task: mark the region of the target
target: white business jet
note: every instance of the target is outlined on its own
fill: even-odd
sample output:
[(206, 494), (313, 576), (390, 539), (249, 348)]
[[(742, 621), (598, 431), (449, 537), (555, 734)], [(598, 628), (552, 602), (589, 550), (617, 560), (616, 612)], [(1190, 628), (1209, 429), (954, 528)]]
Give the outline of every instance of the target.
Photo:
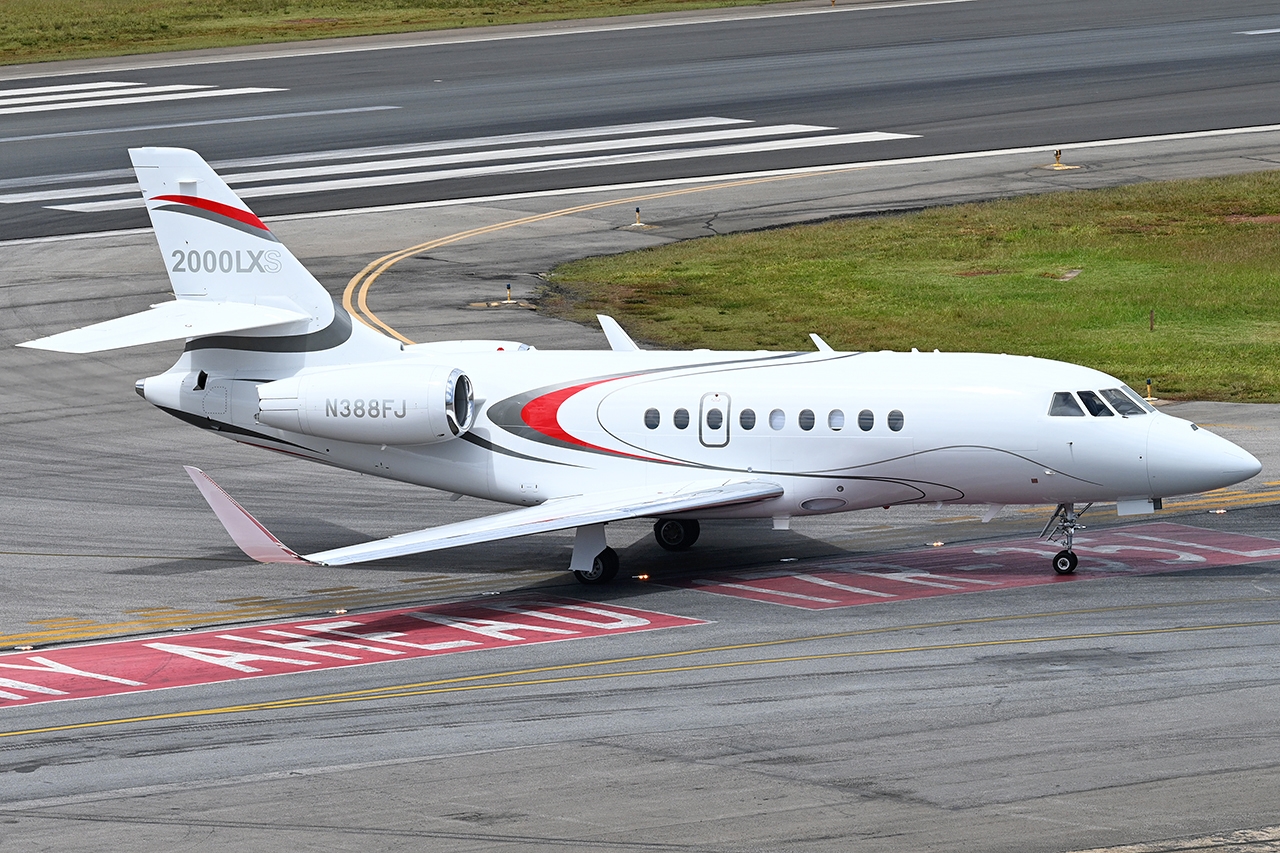
[(910, 504), (987, 504), (1056, 504), (1044, 534), (1064, 544), (1052, 567), (1065, 575), (1078, 566), (1072, 543), (1082, 514), (1093, 502), (1116, 501), (1120, 515), (1159, 510), (1162, 498), (1228, 486), (1256, 475), (1262, 466), (1249, 452), (1186, 421), (1162, 414), (1113, 376), (1073, 364), (1011, 355), (835, 351), (814, 335), (815, 352), (642, 352), (612, 318), (599, 317), (612, 350), (545, 352), (516, 342), (481, 340), (404, 345), (354, 321), (197, 154), (183, 149), (145, 148), (130, 152), (176, 298), (138, 313), (21, 345), (76, 354), (185, 338), (184, 352), (171, 370), (136, 382), (138, 395), (179, 419), (238, 441), (343, 468), (522, 507), (504, 513), (305, 555), (282, 544), (199, 469), (186, 469), (235, 542), (254, 560), (338, 566), (556, 530), (576, 530), (570, 568), (583, 583), (606, 583), (618, 573), (618, 555), (606, 545), (606, 523), (650, 517), (660, 546), (681, 551), (696, 542), (700, 519), (761, 518), (784, 530), (795, 517)]

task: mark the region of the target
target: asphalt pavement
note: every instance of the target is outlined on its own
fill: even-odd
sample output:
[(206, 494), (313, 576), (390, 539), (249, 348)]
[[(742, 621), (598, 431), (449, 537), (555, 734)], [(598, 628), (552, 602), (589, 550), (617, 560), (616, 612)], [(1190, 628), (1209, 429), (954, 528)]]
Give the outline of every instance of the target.
[[(924, 850), (1063, 851), (1142, 844), (1141, 850), (1267, 850), (1280, 838), (1280, 732), (1276, 725), (1280, 504), (1277, 407), (1178, 402), (1167, 409), (1237, 441), (1265, 463), (1260, 477), (1229, 492), (1168, 502), (1162, 514), (1122, 521), (1104, 506), (1092, 511), (1077, 578), (1053, 579), (1039, 534), (1049, 508), (1008, 508), (984, 525), (979, 507), (907, 508), (800, 520), (786, 533), (747, 523), (707, 524), (694, 551), (667, 555), (640, 522), (609, 526), (624, 576), (611, 588), (584, 590), (565, 573), (571, 538), (553, 534), (344, 570), (250, 564), (233, 547), (180, 468), (201, 466), (285, 540), (315, 550), (493, 511), (494, 507), (241, 447), (166, 418), (132, 393), (135, 379), (164, 371), (179, 352), (168, 344), (84, 357), (13, 348), (20, 341), (139, 310), (169, 297), (163, 263), (147, 231), (0, 242), (0, 519), (0, 646), (15, 649), (0, 658), (0, 849), (99, 850), (127, 838), (130, 849), (350, 849)], [(1072, 171), (1052, 171), (1052, 149), (1003, 132), (982, 156), (928, 156), (764, 181), (705, 180), (582, 191), (488, 191), (485, 197), (354, 212), (275, 216), (270, 226), (337, 297), (370, 259), (427, 240), (605, 201), (613, 204), (462, 238), (395, 266), (367, 292), (370, 310), (415, 341), (484, 336), (580, 350), (606, 345), (601, 332), (518, 308), (472, 309), (471, 302), (535, 295), (540, 273), (565, 260), (734, 230), (1018, 194), (1274, 168), (1280, 155), (1277, 130), (1133, 141), (1063, 150)], [(681, 617), (679, 626), (329, 668), (147, 690), (91, 679), (121, 691), (65, 698), (36, 690), (63, 654), (85, 654), (106, 668), (140, 662), (126, 680), (152, 683), (174, 671), (104, 641), (119, 637), (210, 656), (235, 636), (280, 643), (313, 625), (352, 621), (367, 646), (395, 638), (387, 609), (473, 621), (494, 608), (570, 599), (582, 607)], [(973, 3), (1007, 30), (1065, 29), (1078, 8)], [(1200, 4), (1167, 4), (1171, 32), (1178, 29)], [(1128, 5), (1114, 4), (1117, 32), (1139, 22)], [(280, 658), (345, 648), (292, 645)], [(130, 135), (96, 134), (91, 145), (112, 148)], [(1266, 8), (1245, 8), (1264, 29)]]

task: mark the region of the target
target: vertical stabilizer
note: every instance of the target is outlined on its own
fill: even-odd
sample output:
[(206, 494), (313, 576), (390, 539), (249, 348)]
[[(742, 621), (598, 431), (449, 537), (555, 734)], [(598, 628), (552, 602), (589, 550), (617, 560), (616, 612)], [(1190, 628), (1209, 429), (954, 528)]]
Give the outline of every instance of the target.
[(333, 323), (335, 309), (330, 295), (198, 154), (184, 148), (142, 148), (129, 150), (175, 295), (181, 300), (196, 299), (212, 302), (241, 302), (285, 309), (310, 315), (312, 322), (305, 332), (315, 332)]
[[(220, 334), (187, 326), (187, 353), (200, 352), (200, 365), (216, 364), (219, 371), (271, 365), (288, 372), (304, 366), (383, 357), (399, 348), (399, 343), (354, 320), (197, 153), (181, 148), (131, 148), (130, 154), (177, 303), (170, 313), (194, 309), (208, 326), (224, 316), (239, 323), (226, 326), (243, 334)], [(169, 328), (169, 338), (181, 335), (183, 328)]]

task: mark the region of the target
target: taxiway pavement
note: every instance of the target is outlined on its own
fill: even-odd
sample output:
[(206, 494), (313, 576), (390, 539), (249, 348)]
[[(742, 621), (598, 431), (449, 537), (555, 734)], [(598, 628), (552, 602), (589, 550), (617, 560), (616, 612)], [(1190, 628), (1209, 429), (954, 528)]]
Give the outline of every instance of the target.
[[(318, 549), (455, 519), (492, 508), (239, 447), (170, 420), (133, 395), (134, 379), (165, 370), (177, 352), (166, 345), (82, 358), (12, 348), (18, 341), (141, 309), (168, 294), (162, 264), (147, 232), (4, 244), (6, 275), (0, 290), (0, 467), (0, 627), (9, 646), (118, 634), (182, 636), (185, 628), (480, 598), (490, 592), (567, 596), (702, 619), (702, 626), (0, 709), (0, 848), (96, 850), (127, 836), (132, 850), (192, 845), (245, 849), (367, 849), (956, 850), (1062, 851), (1280, 824), (1276, 600), (1280, 563), (1266, 561), (809, 611), (672, 583), (865, 558), (940, 541), (966, 545), (1038, 532), (1044, 516), (1008, 510), (987, 526), (965, 509), (876, 511), (798, 523), (786, 534), (747, 524), (707, 525), (697, 550), (672, 558), (653, 544), (646, 524), (610, 525), (626, 574), (652, 576), (586, 592), (564, 574), (569, 537), (544, 536), (357, 569), (260, 566), (240, 558), (181, 470), (182, 463), (203, 466), (285, 540)], [(384, 275), (368, 297), (378, 315), (415, 340), (479, 336), (519, 339), (544, 348), (604, 346), (600, 333), (517, 309), (468, 309), (475, 300), (533, 294), (539, 273), (561, 260), (737, 228), (1074, 186), (1273, 167), (1280, 152), (1278, 134), (1090, 149), (1077, 173), (1051, 173), (1038, 153), (873, 169), (677, 195), (643, 206), (647, 228), (635, 228), (631, 202), (453, 244)], [(272, 221), (274, 231), (336, 294), (370, 258), (435, 237), (602, 199), (573, 195)], [(1193, 527), (1278, 539), (1276, 407), (1179, 404), (1177, 408), (1250, 449), (1264, 461), (1264, 473), (1240, 492), (1157, 517)]]

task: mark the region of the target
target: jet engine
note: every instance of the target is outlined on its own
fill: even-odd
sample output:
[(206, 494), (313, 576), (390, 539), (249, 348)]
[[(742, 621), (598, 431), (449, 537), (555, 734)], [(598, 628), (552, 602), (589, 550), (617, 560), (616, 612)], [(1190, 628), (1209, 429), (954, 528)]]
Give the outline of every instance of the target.
[(366, 444), (417, 445), (448, 441), (469, 431), (474, 421), (474, 395), (471, 381), (462, 370), (440, 365), (369, 364), (305, 374), (258, 385), (259, 411), (256, 418), (260, 424), (312, 436)]

